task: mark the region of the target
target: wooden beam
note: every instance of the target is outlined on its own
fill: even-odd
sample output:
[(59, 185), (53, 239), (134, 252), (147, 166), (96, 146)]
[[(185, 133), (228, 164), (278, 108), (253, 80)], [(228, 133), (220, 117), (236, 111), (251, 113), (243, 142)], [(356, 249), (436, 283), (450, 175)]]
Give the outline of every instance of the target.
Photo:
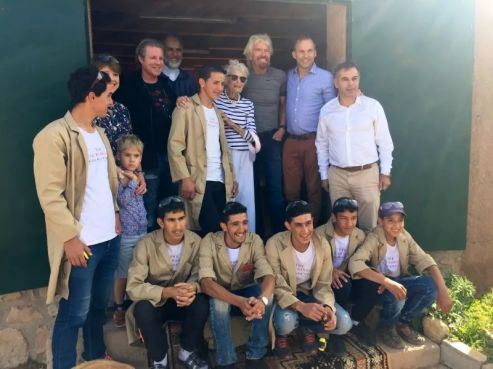
[(347, 5), (332, 3), (327, 6), (327, 49), (327, 67), (332, 70), (336, 65), (346, 60), (347, 56), (347, 13)]

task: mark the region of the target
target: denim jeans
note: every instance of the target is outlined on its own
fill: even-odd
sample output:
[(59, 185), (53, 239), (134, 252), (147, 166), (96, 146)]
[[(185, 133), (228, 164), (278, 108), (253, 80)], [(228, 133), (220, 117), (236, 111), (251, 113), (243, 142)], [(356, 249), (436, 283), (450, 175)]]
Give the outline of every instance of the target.
[(58, 313), (54, 324), (52, 341), (53, 369), (68, 369), (75, 366), (77, 357), (76, 350), (79, 328), (83, 328), (84, 349), (83, 356), (85, 360), (101, 359), (105, 356), (106, 349), (103, 338), (103, 325), (106, 321), (105, 310), (112, 292), (113, 282), (118, 260), (120, 241), (119, 236), (111, 240), (90, 246), (92, 254), (86, 268), (72, 266), (69, 278), (69, 294), (68, 299), (60, 299)]
[[(234, 364), (237, 359), (231, 336), (231, 330), (230, 323), (231, 315), (243, 316), (240, 310), (235, 307), (231, 308), (231, 305), (224, 301), (218, 299), (210, 298), (210, 321), (216, 349), (216, 359), (217, 365), (227, 365)], [(266, 354), (268, 342), (268, 325), (272, 306), (269, 304), (265, 309), (265, 313), (262, 319), (252, 320), (252, 330), (246, 348), (246, 359), (260, 359)], [(260, 289), (258, 285), (254, 285), (240, 290), (231, 291), (233, 294), (245, 297), (258, 297), (260, 294)]]
[(120, 237), (120, 248), (118, 260), (118, 265), (116, 273), (116, 278), (127, 278), (129, 266), (131, 261), (132, 261), (134, 249), (141, 238), (145, 236), (145, 233), (138, 235), (128, 235), (122, 234)]
[[(275, 308), (273, 318), (273, 324), (277, 335), (282, 336), (288, 335), (290, 333), (300, 325), (301, 328), (305, 330), (317, 333), (326, 333), (340, 335), (346, 334), (352, 327), (352, 322), (351, 318), (346, 310), (336, 303), (335, 305), (336, 311), (336, 318), (337, 324), (334, 330), (329, 332), (325, 331), (321, 322), (314, 321), (305, 317), (297, 312), (289, 308), (282, 309), (278, 306)], [(312, 303), (317, 302), (313, 296), (298, 292), (296, 297), (301, 301), (307, 303)]]
[(410, 276), (404, 277), (391, 278), (395, 281), (403, 285), (407, 291), (407, 299), (398, 301), (387, 289), (383, 294), (382, 300), (383, 306), (380, 318), (380, 324), (387, 326), (394, 326), (399, 320), (407, 324), (420, 315), (424, 309), (432, 304), (436, 300), (437, 294), (437, 288), (432, 278), (428, 276)]

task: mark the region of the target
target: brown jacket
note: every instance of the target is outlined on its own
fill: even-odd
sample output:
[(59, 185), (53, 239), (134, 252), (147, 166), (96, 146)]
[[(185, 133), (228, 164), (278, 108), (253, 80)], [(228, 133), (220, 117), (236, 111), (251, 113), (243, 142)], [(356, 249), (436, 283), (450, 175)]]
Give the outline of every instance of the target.
[(291, 231), (285, 231), (276, 234), (269, 239), (266, 246), (266, 250), (267, 258), (273, 269), (276, 280), (275, 295), (278, 304), (283, 310), (298, 301), (296, 294), (298, 290), (306, 294), (312, 294), (321, 304), (328, 305), (335, 311), (335, 301), (333, 292), (331, 287), (333, 266), (330, 248), (327, 241), (314, 232), (312, 238), (315, 253), (314, 264), (312, 271), (311, 280), (298, 286), (296, 280), (295, 260), (293, 253), (294, 248), (291, 241)]
[[(353, 278), (359, 278), (355, 275), (361, 271), (370, 268), (376, 269), (385, 257), (387, 249), (387, 243), (382, 226), (378, 226), (367, 235), (365, 242), (361, 245), (350, 259), (349, 264), (349, 271)], [(415, 267), (418, 273), (422, 273), (426, 269), (431, 266), (437, 264), (429, 254), (425, 253), (406, 230), (403, 230), (397, 239), (397, 246), (399, 253), (401, 275), (409, 275), (408, 269), (410, 264)]]
[(202, 239), (200, 247), (200, 257), (199, 280), (209, 277), (215, 280), (218, 284), (230, 291), (238, 290), (250, 286), (263, 277), (267, 275), (274, 275), (273, 271), (266, 258), (263, 242), (257, 234), (248, 231), (245, 241), (241, 245), (238, 260), (234, 270), (231, 269), (231, 265), (226, 245), (224, 239), (224, 232), (220, 231), (215, 233), (210, 233)]
[[(86, 185), (86, 175), (88, 166), (87, 157), (87, 149), (83, 138), (79, 133), (80, 129), (71, 114), (67, 112), (64, 117), (50, 123), (37, 134), (33, 141), (34, 157), (34, 172), (37, 194), (45, 216), (48, 252), (51, 273), (49, 279), (47, 295), (47, 303), (53, 303), (55, 295), (61, 295), (64, 299), (69, 297), (68, 281), (72, 265), (64, 258), (64, 243), (79, 234), (81, 230), (80, 219)], [(108, 172), (110, 187), (112, 192), (114, 205), (117, 211), (116, 197), (118, 185), (117, 172), (110, 144), (102, 128), (95, 127), (101, 136), (108, 155)]]
[[(128, 271), (127, 292), (128, 296), (134, 301), (147, 300), (154, 306), (158, 307), (164, 305), (167, 300), (162, 298), (162, 290), (166, 287), (171, 287), (180, 282), (197, 283), (197, 292), (200, 292), (200, 287), (197, 282), (198, 278), (198, 262), (200, 237), (191, 231), (185, 231), (183, 248), (177, 271), (172, 270), (171, 260), (167, 251), (162, 229), (158, 229), (148, 234), (141, 239), (134, 250), (134, 255)], [(135, 320), (133, 313), (135, 303), (131, 305), (126, 314), (127, 337), (130, 345), (137, 340)]]
[[(361, 230), (359, 228), (355, 227), (351, 234), (349, 238), (349, 244), (346, 256), (344, 262), (340, 265), (339, 269), (346, 272), (347, 270), (350, 256), (352, 256), (360, 245), (364, 242), (365, 238), (365, 233)], [(325, 224), (316, 228), (315, 231), (321, 238), (325, 238), (328, 242), (331, 249), (332, 259), (333, 261), (335, 257), (336, 248), (335, 241), (335, 233), (334, 226), (331, 220), (330, 220)]]
[[(183, 108), (176, 108), (173, 113), (172, 122), (168, 143), (168, 156), (173, 183), (179, 181), (190, 176), (196, 186), (197, 192), (193, 200), (186, 200), (188, 219), (188, 228), (195, 230), (201, 229), (198, 222), (204, 194), (207, 175), (207, 155), (206, 148), (207, 126), (203, 109), (197, 93), (191, 99), (191, 103), (187, 106)], [(230, 156), (226, 139), (223, 122), (219, 110), (214, 107), (220, 126), (220, 130), (219, 141), (222, 153), (222, 163), (224, 175), (226, 192), (226, 201), (230, 198), (235, 179), (232, 162)]]

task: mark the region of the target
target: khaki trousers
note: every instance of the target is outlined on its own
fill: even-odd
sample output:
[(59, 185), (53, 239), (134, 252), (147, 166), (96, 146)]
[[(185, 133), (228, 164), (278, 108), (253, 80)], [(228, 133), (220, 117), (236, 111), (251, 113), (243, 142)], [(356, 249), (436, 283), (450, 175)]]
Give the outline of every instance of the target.
[(377, 163), (374, 163), (371, 168), (354, 172), (350, 172), (330, 165), (328, 172), (329, 188), (330, 197), (332, 204), (341, 197), (350, 197), (356, 199), (359, 205), (358, 218), (359, 228), (368, 233), (376, 226), (378, 217), (378, 209), (380, 205), (379, 176), (379, 167)]

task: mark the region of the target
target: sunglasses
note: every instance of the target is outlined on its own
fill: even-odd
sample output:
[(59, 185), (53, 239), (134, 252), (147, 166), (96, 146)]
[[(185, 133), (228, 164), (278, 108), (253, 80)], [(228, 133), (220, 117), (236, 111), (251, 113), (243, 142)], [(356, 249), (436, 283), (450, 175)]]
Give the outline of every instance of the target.
[(182, 203), (184, 202), (182, 198), (178, 196), (170, 196), (160, 201), (159, 205), (158, 203), (158, 208), (161, 208), (166, 206), (172, 203)]
[(404, 204), (403, 206), (402, 202), (386, 202), (380, 206), (381, 211), (396, 210), (400, 210), (404, 209)]
[(94, 88), (97, 83), (103, 79), (103, 72), (99, 71), (97, 75), (95, 80), (92, 83), (89, 90), (90, 91)]
[(111, 61), (115, 63), (119, 64), (119, 61), (111, 55), (107, 54), (97, 54), (99, 55), (95, 55), (94, 58), (95, 60), (103, 63), (107, 63)]
[(245, 83), (247, 79), (247, 77), (235, 75), (233, 74), (229, 74), (231, 75), (227, 75), (231, 78), (232, 81), (237, 81), (238, 79), (243, 83)]

